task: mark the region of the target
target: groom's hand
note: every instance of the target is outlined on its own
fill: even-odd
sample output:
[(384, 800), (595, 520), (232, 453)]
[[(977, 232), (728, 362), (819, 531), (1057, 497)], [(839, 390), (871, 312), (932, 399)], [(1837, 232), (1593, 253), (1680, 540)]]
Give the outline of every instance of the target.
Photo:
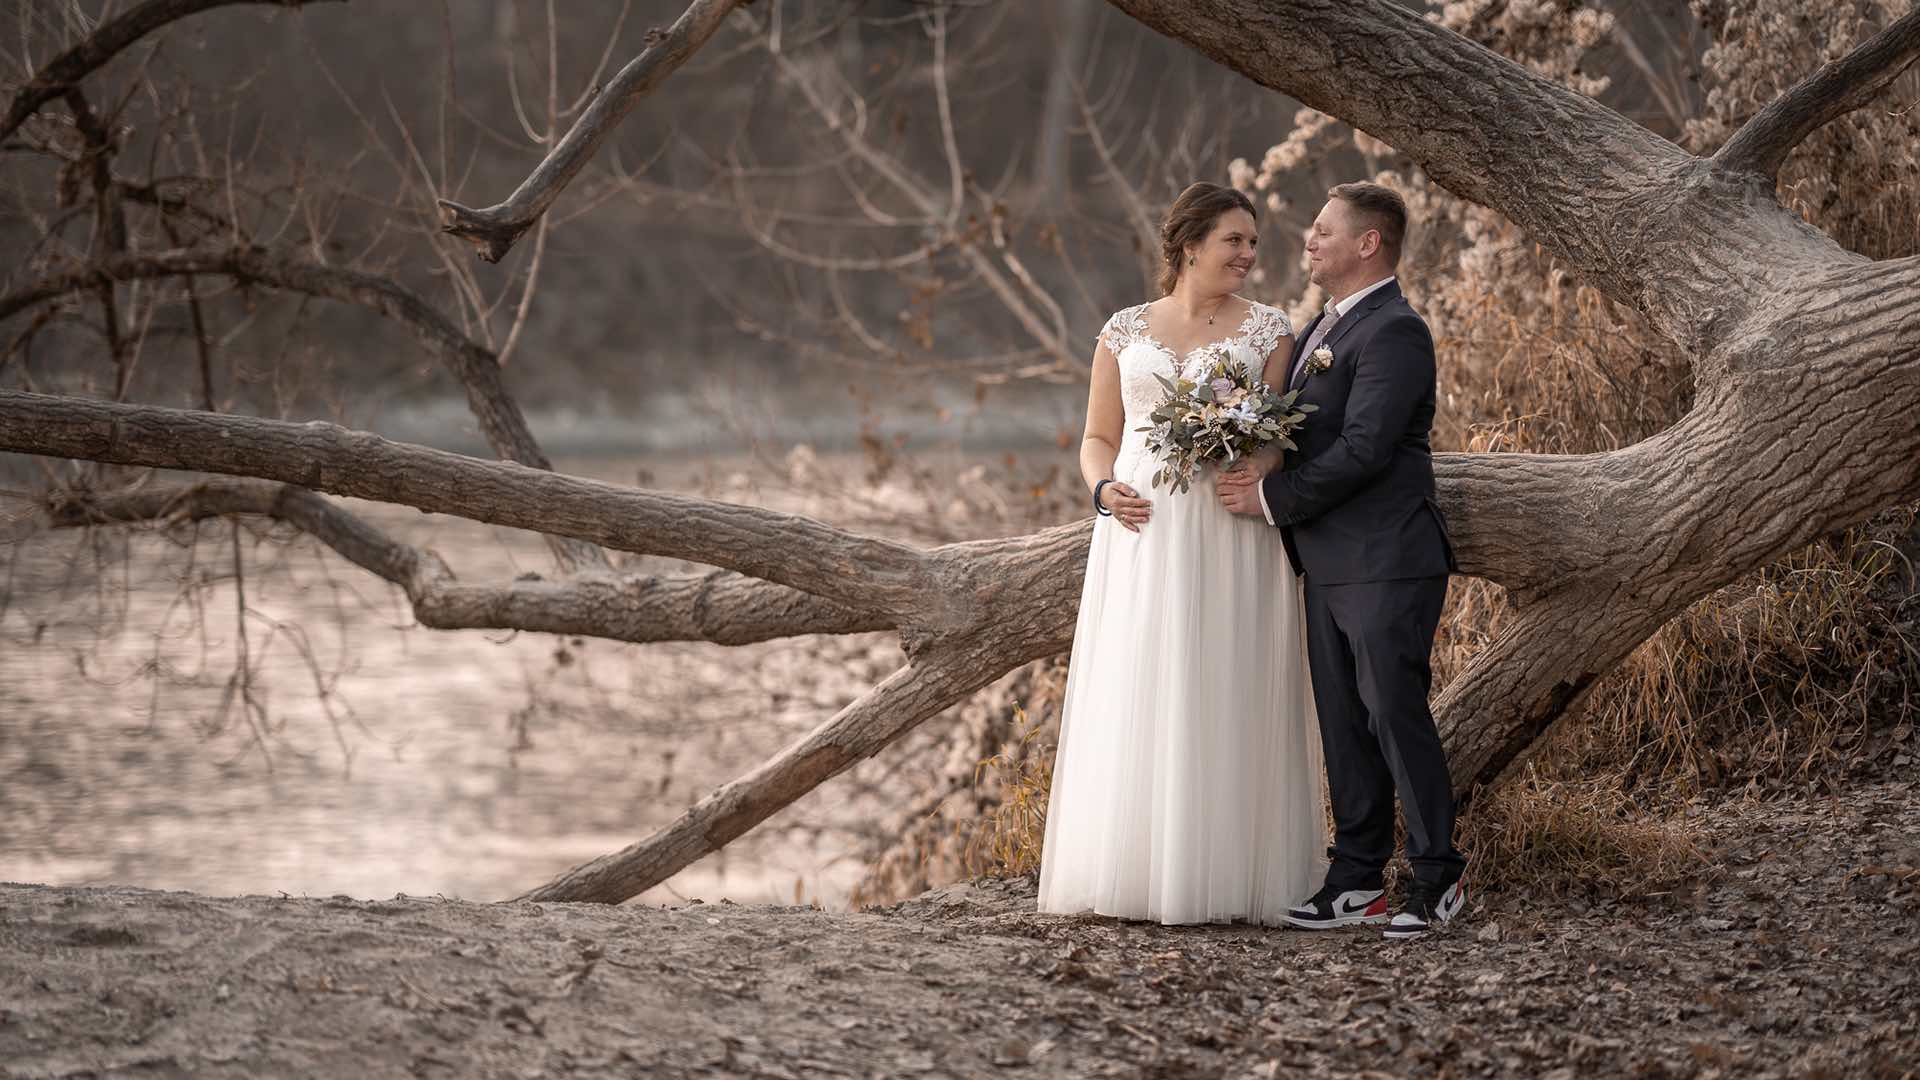
[(1216, 490), (1223, 506), (1232, 513), (1265, 518), (1260, 499), (1259, 485), (1265, 471), (1254, 464), (1242, 461), (1221, 472), (1216, 479)]

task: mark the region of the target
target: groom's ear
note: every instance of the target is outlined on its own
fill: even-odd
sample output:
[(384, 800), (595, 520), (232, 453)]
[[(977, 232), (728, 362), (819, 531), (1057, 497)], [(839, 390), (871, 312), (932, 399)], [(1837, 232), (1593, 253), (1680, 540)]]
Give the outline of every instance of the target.
[(1383, 240), (1381, 231), (1377, 229), (1369, 229), (1361, 234), (1359, 245), (1359, 254), (1362, 259), (1370, 258), (1381, 250)]

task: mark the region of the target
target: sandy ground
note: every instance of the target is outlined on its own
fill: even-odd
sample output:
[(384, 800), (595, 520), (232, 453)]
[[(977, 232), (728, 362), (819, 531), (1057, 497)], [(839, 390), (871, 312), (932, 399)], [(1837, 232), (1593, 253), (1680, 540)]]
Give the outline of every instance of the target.
[(1479, 898), (1467, 919), (1420, 943), (1388, 944), (1367, 930), (1319, 934), (1247, 927), (1170, 928), (1032, 913), (1033, 884), (1020, 879), (952, 886), (885, 909), (838, 915), (808, 908), (696, 903), (672, 908), (473, 903), (424, 899), (217, 898), (129, 889), (0, 887), (0, 1067), (6, 1077), (525, 1077), (1392, 1076), (1911, 1077), (1920, 1069), (1920, 783), (1893, 777), (1829, 798), (1728, 802), (1701, 811), (1698, 827), (1719, 868), (1692, 893), (1638, 900), (1537, 900), (1510, 893)]

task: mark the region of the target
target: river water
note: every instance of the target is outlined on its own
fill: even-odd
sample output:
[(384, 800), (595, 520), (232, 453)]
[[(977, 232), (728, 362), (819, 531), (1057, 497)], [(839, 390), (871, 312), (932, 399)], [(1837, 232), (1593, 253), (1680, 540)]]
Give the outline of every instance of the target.
[[(732, 649), (691, 643), (641, 646), (489, 631), (435, 631), (416, 627), (402, 594), (300, 537), (242, 532), (247, 649), (257, 710), (242, 708), (231, 522), (159, 529), (39, 532), (0, 551), (0, 880), (57, 884), (110, 883), (218, 894), (509, 897), (649, 834), (719, 783), (739, 774), (829, 716), (899, 664), (892, 635), (799, 640)], [(640, 898), (842, 903), (864, 867), (858, 852), (879, 819), (911, 797), (913, 760), (938, 738), (938, 720), (914, 738), (815, 792), (768, 824)], [(435, 548), (463, 581), (489, 582), (552, 569), (544, 544), (532, 535), (379, 504), (342, 502), (398, 539)], [(560, 462), (564, 472), (766, 502), (750, 470), (687, 461), (591, 458)], [(859, 458), (813, 463), (818, 475), (855, 474)], [(1058, 453), (1039, 455), (1042, 471), (1059, 469)]]

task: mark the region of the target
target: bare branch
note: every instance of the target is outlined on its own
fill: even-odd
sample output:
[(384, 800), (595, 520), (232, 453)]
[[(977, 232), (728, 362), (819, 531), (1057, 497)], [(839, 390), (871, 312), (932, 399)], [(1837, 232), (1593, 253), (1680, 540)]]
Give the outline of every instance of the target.
[(620, 902), (664, 880), (711, 851), (715, 851), (803, 795), (1019, 665), (1063, 652), (1072, 642), (1091, 522), (1084, 521), (1026, 536), (950, 545), (933, 552), (927, 603), (972, 602), (967, 627), (920, 651), (908, 648), (910, 663), (803, 739), (742, 778), (716, 790), (667, 827), (628, 848), (583, 865), (527, 895), (528, 899)]
[(943, 149), (949, 169), (950, 189), (946, 222), (948, 228), (952, 230), (962, 213), (967, 172), (958, 149), (948, 86), (946, 10), (944, 6), (934, 6), (927, 30), (933, 42), (933, 63), (931, 77), (934, 88), (942, 138)]
[(0, 126), (0, 141), (10, 136), (41, 107), (64, 93), (139, 39), (179, 19), (211, 9), (238, 3), (260, 3), (294, 8), (322, 0), (148, 0), (98, 27), (92, 34), (46, 64), (17, 91)]
[[(815, 75), (797, 64), (770, 33), (766, 35), (768, 54), (801, 92), (804, 101), (828, 129), (839, 136), (846, 150), (906, 199), (922, 219), (949, 222), (960, 210), (958, 203), (944, 207), (936, 185), (915, 173), (913, 169), (868, 140), (865, 105), (857, 95), (850, 98), (855, 117), (843, 118)], [(1083, 371), (1087, 360), (1022, 297), (1022, 286), (1003, 272), (970, 232), (949, 230), (940, 239), (952, 248), (1037, 345), (1053, 356), (1061, 370)]]
[(604, 638), (636, 643), (695, 641), (740, 645), (805, 634), (842, 634), (893, 629), (894, 622), (868, 609), (832, 602), (804, 592), (722, 571), (699, 575), (585, 574), (558, 583), (521, 579), (504, 586), (462, 585), (434, 552), (401, 544), (330, 500), (303, 488), (261, 480), (215, 478), (188, 484), (154, 485), (121, 493), (53, 492), (45, 508), (52, 527), (183, 521), (233, 515), (261, 516), (295, 525), (355, 565), (403, 589), (420, 624), (435, 629), (502, 629)]
[(855, 535), (808, 518), (757, 508), (629, 488), (396, 442), (322, 422), (297, 423), (0, 390), (0, 449), (124, 464), (249, 476), (582, 540), (638, 554), (678, 558), (734, 570), (895, 618), (937, 634), (951, 620), (925, 594), (933, 587), (924, 553), (907, 545)]
[[(425, 345), (433, 350), (466, 391), (468, 403), (491, 447), (503, 457), (541, 470), (552, 467), (504, 383), (495, 353), (466, 336), (433, 306), (389, 278), (292, 258), (257, 248), (225, 250), (186, 250), (111, 257), (41, 280), (0, 297), (0, 321), (38, 303), (85, 288), (110, 288), (112, 283), (131, 279), (215, 274), (363, 306), (402, 323)], [(568, 541), (555, 547), (564, 566), (607, 568), (605, 555), (588, 545)]]
[(1726, 169), (1757, 173), (1771, 180), (1794, 148), (1817, 129), (1869, 103), (1920, 58), (1920, 8), (1915, 8), (1840, 59), (1827, 64), (1755, 114), (1720, 149), (1713, 160)]
[(1119, 195), (1127, 210), (1140, 255), (1146, 294), (1151, 296), (1157, 288), (1157, 269), (1160, 244), (1159, 228), (1136, 187), (1120, 167), (1114, 156), (1093, 106), (1086, 96), (1084, 84), (1076, 77), (1073, 84), (1074, 93), (1089, 140), (1113, 188)]
[(479, 210), (446, 200), (440, 200), (443, 230), (472, 242), (483, 260), (498, 263), (525, 231), (533, 226), (597, 152), (599, 148), (632, 108), (708, 41), (729, 14), (745, 0), (695, 0), (669, 30), (650, 40), (649, 47), (621, 70), (535, 170), (505, 202)]

